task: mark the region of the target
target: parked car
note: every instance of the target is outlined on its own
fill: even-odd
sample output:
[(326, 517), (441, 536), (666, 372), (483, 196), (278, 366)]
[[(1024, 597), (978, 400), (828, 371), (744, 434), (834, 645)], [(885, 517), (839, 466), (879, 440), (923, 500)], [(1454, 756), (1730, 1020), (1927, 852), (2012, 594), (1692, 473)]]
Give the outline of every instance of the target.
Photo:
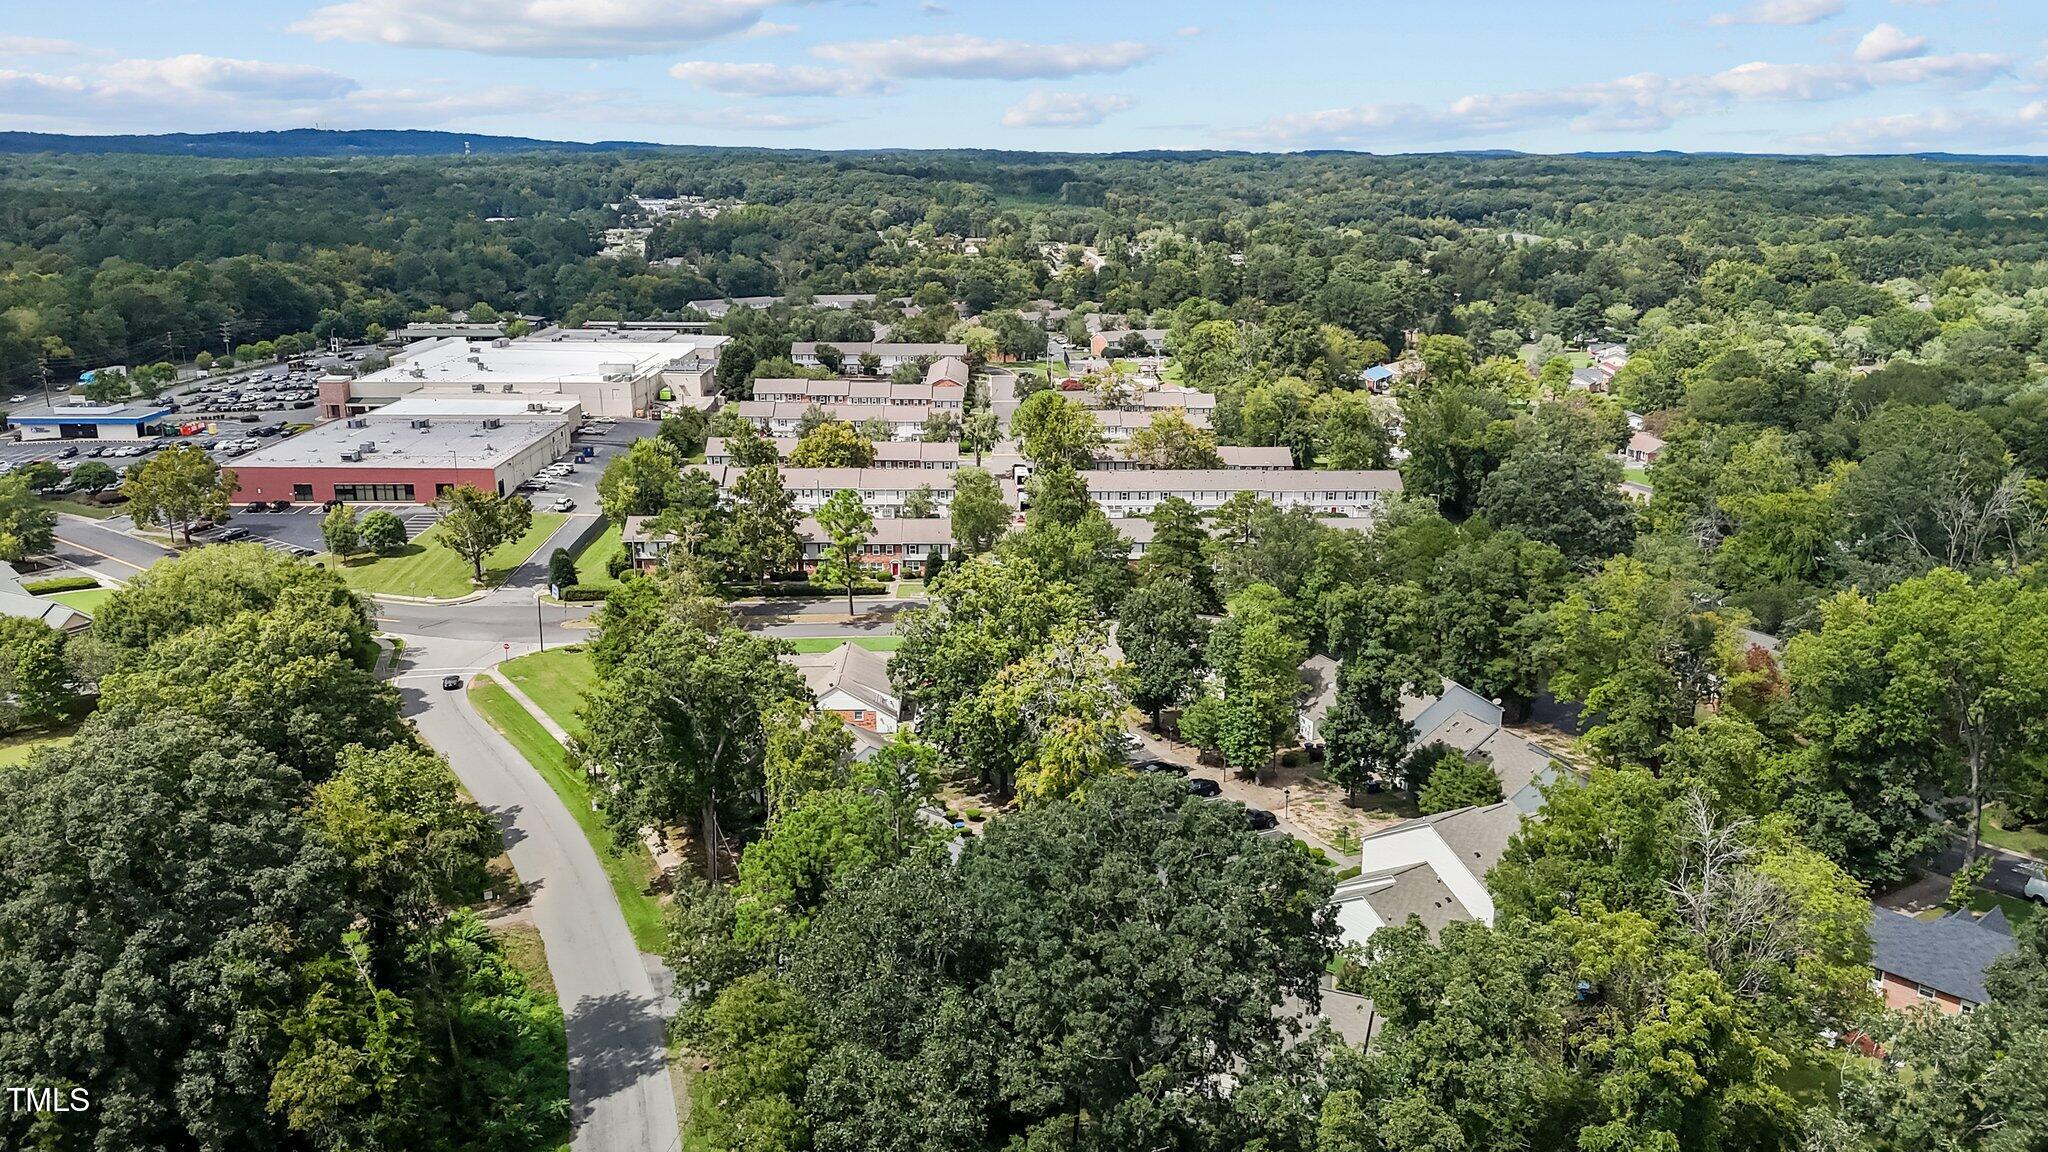
[(1190, 794), (1203, 798), (1218, 798), (1221, 794), (1220, 783), (1210, 779), (1197, 777), (1191, 777), (1185, 783)]
[(79, 454), (78, 448), (74, 446), (66, 446), (58, 453), (59, 459), (67, 459), (75, 457)]
[(1185, 775), (1186, 767), (1166, 761), (1147, 757), (1132, 761), (1131, 768), (1134, 772), (1148, 774), (1164, 774)]
[(269, 511), (269, 504), (265, 501), (254, 501), (245, 506), (242, 510), (248, 513), (263, 513)]
[(290, 510), (292, 506), (291, 501), (284, 499), (278, 499), (270, 501), (270, 509), (274, 512), (286, 512)]
[(1271, 830), (1277, 826), (1278, 820), (1271, 812), (1262, 809), (1247, 807), (1245, 811), (1245, 818), (1249, 827), (1257, 831)]
[(28, 398), (25, 394), (17, 394), (10, 397), (8, 402), (17, 404), (25, 402)]
[(567, 512), (572, 511), (575, 507), (575, 501), (567, 497), (559, 497), (551, 505), (552, 510), (556, 512)]

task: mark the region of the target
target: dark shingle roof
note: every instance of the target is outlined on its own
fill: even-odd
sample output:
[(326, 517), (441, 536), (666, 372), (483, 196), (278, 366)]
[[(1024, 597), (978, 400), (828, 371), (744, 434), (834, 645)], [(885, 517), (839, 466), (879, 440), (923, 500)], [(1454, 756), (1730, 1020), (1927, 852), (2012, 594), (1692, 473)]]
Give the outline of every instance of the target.
[(1872, 968), (1978, 1005), (1989, 1001), (1983, 978), (1988, 968), (1997, 959), (2015, 949), (2010, 935), (1979, 922), (1966, 911), (1926, 921), (1888, 909), (1874, 908), (1870, 934), (1873, 942)]

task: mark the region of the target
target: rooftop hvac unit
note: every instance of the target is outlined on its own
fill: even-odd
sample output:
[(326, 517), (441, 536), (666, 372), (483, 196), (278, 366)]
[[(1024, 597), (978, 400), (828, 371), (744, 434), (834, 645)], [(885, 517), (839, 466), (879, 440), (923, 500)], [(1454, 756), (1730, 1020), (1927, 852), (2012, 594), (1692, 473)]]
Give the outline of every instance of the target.
[(342, 452), (340, 455), (341, 460), (345, 462), (359, 462), (362, 458), (360, 453), (356, 451), (351, 450)]
[(482, 361), (481, 357), (477, 355), (472, 355), (466, 358), (471, 364), (481, 365)]
[(482, 427), (487, 430), (500, 428), (503, 422), (499, 419), (494, 417), (483, 420)]
[(349, 428), (363, 428), (367, 427), (367, 420), (359, 417), (348, 419), (345, 426)]
[(430, 420), (422, 418), (423, 419), (414, 419), (409, 422), (409, 426), (414, 429), (425, 429), (431, 427)]
[(359, 454), (370, 453), (376, 451), (376, 442), (372, 441), (365, 441), (360, 443), (357, 450)]
[(515, 385), (512, 383), (507, 383), (501, 386), (501, 392), (506, 393), (510, 393), (515, 391)]
[(479, 382), (472, 382), (471, 389), (474, 392), (483, 392), (487, 391), (485, 383)]
[(504, 337), (500, 337), (492, 340), (492, 346), (496, 348), (504, 348), (511, 346), (511, 339)]

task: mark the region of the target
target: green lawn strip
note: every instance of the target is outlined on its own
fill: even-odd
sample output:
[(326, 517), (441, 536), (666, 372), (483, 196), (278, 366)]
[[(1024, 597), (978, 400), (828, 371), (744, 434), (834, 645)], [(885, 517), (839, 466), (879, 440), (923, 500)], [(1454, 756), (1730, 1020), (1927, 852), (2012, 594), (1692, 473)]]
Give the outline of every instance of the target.
[(577, 712), (586, 696), (595, 686), (597, 677), (587, 650), (578, 647), (554, 649), (517, 658), (501, 664), (499, 670), (552, 719), (572, 734), (582, 732)]
[(46, 598), (65, 605), (90, 617), (95, 614), (99, 607), (116, 593), (114, 589), (102, 587), (50, 594)]
[(622, 530), (617, 524), (608, 524), (604, 531), (590, 542), (576, 558), (577, 584), (604, 588), (613, 586), (617, 583), (607, 572), (607, 561), (621, 548)]
[[(358, 591), (394, 595), (448, 598), (462, 597), (474, 590), (469, 564), (437, 540), (438, 526), (430, 528), (393, 555), (359, 558), (339, 567), (344, 579)], [(549, 512), (535, 512), (528, 532), (488, 554), (485, 559), (486, 585), (494, 585), (527, 560), (567, 521), (567, 515)], [(332, 555), (325, 562), (334, 563)]]
[[(796, 652), (802, 654), (814, 654), (830, 651), (849, 641), (847, 637), (806, 637), (802, 638), (785, 638)], [(892, 652), (898, 649), (902, 642), (901, 636), (851, 637), (852, 642), (863, 648), (877, 652)]]
[(1650, 476), (1647, 468), (1637, 467), (1624, 467), (1624, 476), (1626, 481), (1643, 485), (1647, 487), (1651, 485)]
[(74, 733), (69, 731), (57, 732), (40, 731), (13, 735), (0, 740), (0, 767), (15, 767), (26, 763), (31, 756), (40, 749), (62, 746), (74, 739)]
[(622, 845), (616, 840), (601, 814), (592, 808), (590, 786), (582, 774), (568, 766), (566, 751), (530, 714), (501, 687), (487, 679), (477, 679), (470, 688), (470, 699), (481, 714), (512, 744), (557, 794), (583, 831), (609, 877), (637, 946), (643, 951), (660, 952), (665, 943), (660, 905), (649, 888), (658, 870), (644, 847), (636, 841)]
[(47, 506), (53, 511), (95, 520), (108, 518), (118, 514), (122, 509), (118, 506), (103, 506), (67, 498), (47, 498)]
[[(2003, 805), (1994, 804), (1987, 806), (1981, 826), (1981, 837), (1984, 842), (2005, 850), (2041, 859), (2048, 860), (2048, 831), (2040, 826), (2016, 826), (2020, 823)], [(2017, 825), (2010, 828), (2006, 824)]]

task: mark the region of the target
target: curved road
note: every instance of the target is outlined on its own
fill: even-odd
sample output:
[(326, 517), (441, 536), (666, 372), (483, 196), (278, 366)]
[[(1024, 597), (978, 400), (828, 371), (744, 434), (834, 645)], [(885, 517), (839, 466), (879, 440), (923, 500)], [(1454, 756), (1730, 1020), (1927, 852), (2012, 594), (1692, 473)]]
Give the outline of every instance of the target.
[[(499, 589), (466, 603), (437, 605), (378, 600), (374, 607), (377, 626), (407, 645), (392, 680), (401, 693), (405, 712), (428, 742), (444, 755), (475, 800), (498, 819), (513, 867), (531, 894), (530, 913), (542, 937), (566, 1022), (574, 1129), (572, 1147), (579, 1152), (671, 1152), (679, 1143), (678, 1113), (666, 1059), (668, 976), (659, 959), (638, 951), (601, 862), (568, 809), (527, 761), (471, 706), (467, 692), (441, 689), (443, 677), (453, 674), (468, 680), (508, 658), (589, 639), (579, 624), (593, 606), (543, 606), (538, 597), (552, 547), (570, 542), (590, 515), (575, 516)], [(170, 553), (161, 547), (92, 521), (64, 515), (58, 526), (58, 559), (122, 583)], [(824, 603), (749, 604), (737, 608), (749, 626), (787, 637), (885, 634), (902, 601), (863, 597), (863, 620), (848, 621), (839, 607)]]

